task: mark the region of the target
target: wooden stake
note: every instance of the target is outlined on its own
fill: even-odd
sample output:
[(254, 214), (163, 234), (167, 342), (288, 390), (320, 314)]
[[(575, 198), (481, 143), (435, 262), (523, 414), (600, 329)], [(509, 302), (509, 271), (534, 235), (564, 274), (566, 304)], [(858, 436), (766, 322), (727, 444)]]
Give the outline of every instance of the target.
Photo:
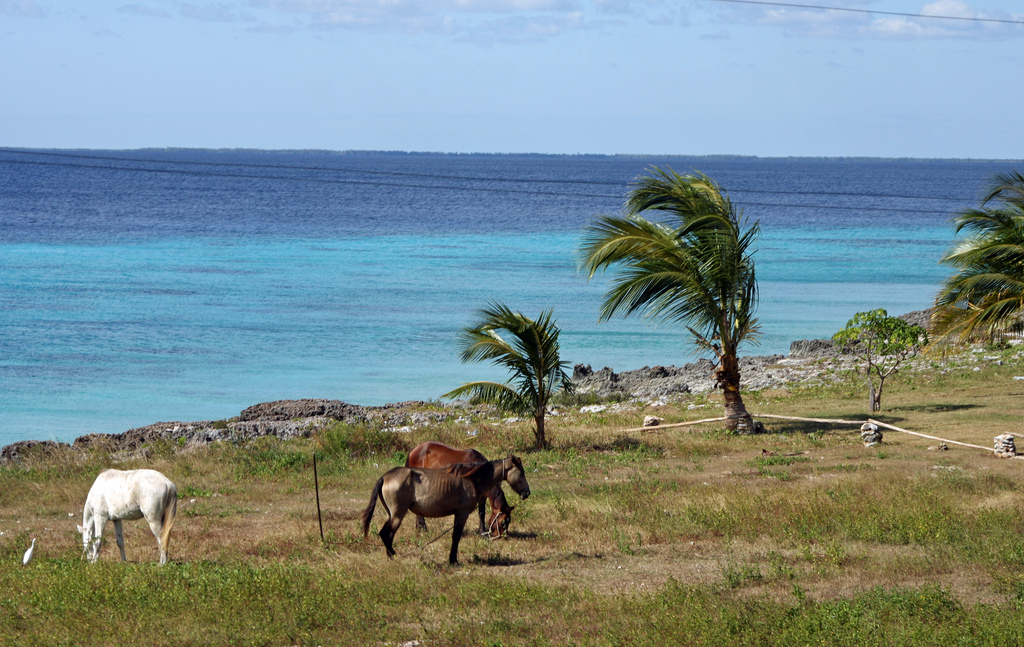
[(314, 477), (316, 496), (316, 501), (320, 534), (322, 543), (325, 543), (322, 521), (319, 493), (317, 467), (316, 456), (314, 451), (313, 456)]

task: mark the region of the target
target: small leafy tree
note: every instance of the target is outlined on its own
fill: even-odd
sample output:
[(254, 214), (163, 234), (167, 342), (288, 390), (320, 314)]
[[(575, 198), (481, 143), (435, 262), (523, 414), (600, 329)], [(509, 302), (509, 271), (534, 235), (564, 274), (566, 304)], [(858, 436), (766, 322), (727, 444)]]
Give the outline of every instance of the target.
[(446, 398), (469, 397), (492, 404), (506, 411), (523, 415), (530, 415), (534, 418), (536, 446), (539, 450), (548, 446), (545, 430), (545, 419), (548, 402), (559, 392), (573, 393), (571, 379), (566, 371), (568, 364), (560, 360), (558, 339), (560, 331), (552, 319), (552, 310), (545, 311), (534, 321), (498, 302), (494, 302), (479, 311), (481, 321), (475, 325), (463, 329), (460, 338), (462, 362), (490, 361), (494, 364), (505, 367), (512, 373), (507, 383), (484, 381), (467, 383), (441, 396)]
[(901, 364), (918, 353), (928, 340), (926, 331), (919, 326), (912, 325), (897, 317), (890, 317), (883, 308), (870, 311), (857, 313), (847, 324), (845, 328), (833, 336), (834, 342), (855, 355), (864, 363), (865, 376), (869, 390), (869, 411), (874, 412), (881, 410), (881, 397), (885, 380), (896, 372)]

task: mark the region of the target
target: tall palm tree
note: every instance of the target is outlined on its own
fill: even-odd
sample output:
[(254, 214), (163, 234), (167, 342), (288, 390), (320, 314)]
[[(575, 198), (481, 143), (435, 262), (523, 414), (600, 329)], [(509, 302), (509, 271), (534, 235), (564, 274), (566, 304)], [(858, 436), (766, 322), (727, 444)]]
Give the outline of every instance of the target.
[(492, 302), (479, 311), (480, 320), (476, 325), (462, 329), (460, 340), (462, 362), (490, 361), (494, 364), (505, 367), (512, 373), (507, 383), (484, 381), (466, 383), (442, 396), (446, 398), (469, 397), (493, 404), (504, 410), (524, 415), (530, 415), (534, 418), (536, 446), (539, 450), (548, 446), (545, 430), (545, 419), (547, 406), (552, 396), (560, 392), (572, 393), (572, 383), (566, 371), (568, 364), (560, 360), (558, 339), (560, 331), (552, 319), (552, 310), (545, 311), (534, 321), (498, 302)]
[(1024, 332), (1024, 176), (1019, 171), (996, 175), (979, 208), (965, 210), (955, 220), (957, 234), (968, 233), (967, 237), (952, 248), (939, 262), (957, 269), (956, 273), (947, 279), (936, 298), (936, 309), (932, 316), (932, 326), (939, 345), (959, 345), (977, 340), (998, 338), (1005, 334)]
[[(753, 431), (753, 422), (740, 396), (739, 345), (746, 341), (756, 342), (760, 327), (753, 316), (757, 301), (757, 286), (751, 247), (760, 231), (757, 222), (744, 231), (740, 215), (716, 182), (702, 174), (682, 176), (669, 169), (652, 168), (649, 175), (639, 178), (626, 201), (624, 216), (602, 216), (587, 229), (580, 251), (583, 268), (592, 278), (597, 271), (617, 267), (621, 269), (604, 296), (600, 317), (604, 321), (617, 314), (628, 316), (637, 312), (652, 320), (686, 326), (699, 348), (712, 351), (717, 359), (715, 378), (723, 393), (729, 428), (748, 433)], [(675, 218), (672, 224), (653, 221), (641, 216), (650, 211), (662, 212)]]

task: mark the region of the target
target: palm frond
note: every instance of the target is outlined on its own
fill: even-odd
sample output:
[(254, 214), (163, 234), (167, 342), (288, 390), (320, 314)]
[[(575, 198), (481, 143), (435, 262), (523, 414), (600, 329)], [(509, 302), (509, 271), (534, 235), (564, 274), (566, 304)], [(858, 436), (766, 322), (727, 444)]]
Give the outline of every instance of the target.
[[(708, 339), (717, 338), (728, 352), (734, 352), (738, 344), (747, 340), (756, 341), (759, 329), (753, 315), (759, 298), (751, 249), (760, 232), (757, 222), (743, 231), (739, 216), (729, 199), (711, 179), (701, 174), (682, 176), (669, 169), (654, 168), (636, 183), (626, 204), (626, 217), (603, 216), (586, 230), (580, 249), (580, 267), (592, 278), (596, 272), (616, 267), (620, 272), (610, 283), (601, 307), (600, 320), (637, 314), (656, 321), (684, 325), (692, 330), (699, 346), (706, 346)], [(643, 218), (640, 213), (659, 211), (671, 214), (679, 220), (676, 227)]]
[(478, 381), (464, 384), (441, 396), (448, 399), (461, 398), (474, 399), (496, 406), (502, 410), (525, 414), (532, 413), (530, 403), (523, 398), (522, 394), (511, 388), (506, 384), (486, 381)]
[(461, 358), (463, 362), (489, 361), (494, 365), (504, 367), (510, 374), (507, 383), (487, 382), (476, 382), (463, 385), (442, 397), (460, 397), (469, 395), (494, 404), (506, 410), (536, 415), (543, 411), (552, 395), (562, 390), (571, 390), (571, 380), (566, 370), (568, 365), (560, 360), (559, 330), (553, 319), (553, 310), (544, 311), (535, 321), (499, 302), (491, 302), (478, 312), (479, 319), (476, 324), (461, 331), (459, 341), (462, 349)]
[(1024, 329), (1024, 175), (1015, 172), (996, 176), (979, 209), (966, 209), (955, 220), (956, 233), (966, 233), (967, 237), (957, 242), (939, 262), (958, 270), (944, 282), (936, 298), (932, 322), (936, 346), (959, 345)]

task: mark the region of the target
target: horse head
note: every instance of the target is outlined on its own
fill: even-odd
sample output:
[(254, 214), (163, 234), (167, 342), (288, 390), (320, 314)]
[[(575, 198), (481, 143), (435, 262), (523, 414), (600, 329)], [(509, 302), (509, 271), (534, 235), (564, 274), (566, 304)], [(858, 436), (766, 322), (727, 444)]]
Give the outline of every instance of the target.
[(503, 467), (505, 470), (505, 479), (516, 493), (523, 499), (527, 499), (530, 494), (530, 488), (525, 475), (525, 470), (520, 458), (510, 454), (503, 462)]
[(492, 513), (487, 525), (489, 533), (492, 538), (497, 538), (506, 536), (508, 532), (511, 520), (511, 513), (515, 506), (510, 506), (505, 503), (500, 511)]
[(91, 562), (95, 562), (98, 558), (100, 543), (99, 539), (94, 540), (93, 533), (93, 524), (90, 520), (85, 526), (79, 525), (77, 527), (78, 532), (82, 535), (83, 549), (84, 556)]

